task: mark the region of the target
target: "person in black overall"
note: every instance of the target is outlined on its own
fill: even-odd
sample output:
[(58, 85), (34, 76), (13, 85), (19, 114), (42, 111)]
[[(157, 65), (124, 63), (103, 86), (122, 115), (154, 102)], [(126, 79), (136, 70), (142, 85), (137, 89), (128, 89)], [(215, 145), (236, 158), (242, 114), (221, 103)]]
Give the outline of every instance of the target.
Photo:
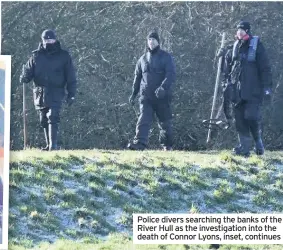
[(20, 82), (24, 84), (33, 80), (34, 84), (33, 88), (34, 102), (35, 108), (39, 111), (40, 117), (40, 123), (43, 128), (46, 142), (46, 147), (42, 148), (42, 150), (54, 150), (58, 149), (57, 146), (58, 126), (60, 121), (60, 112), (66, 89), (68, 94), (67, 98), (67, 102), (69, 106), (74, 102), (77, 82), (74, 68), (71, 57), (68, 52), (62, 49), (60, 43), (57, 39), (54, 30), (46, 30), (41, 34), (42, 41), (39, 45), (38, 49), (33, 51), (32, 55), (26, 64), (24, 65), (22, 73), (20, 77)]
[[(249, 22), (241, 21), (237, 26), (237, 40), (233, 46), (231, 66), (231, 71), (230, 75), (232, 84), (230, 89), (234, 108), (235, 121), (236, 129), (238, 133), (239, 145), (232, 150), (237, 155), (248, 157), (250, 153), (252, 137), (255, 143), (255, 151), (257, 155), (264, 155), (264, 147), (261, 134), (261, 110), (264, 97), (265, 99), (270, 99), (272, 85), (271, 72), (271, 68), (269, 63), (268, 56), (263, 45), (258, 37), (252, 36)], [(229, 57), (226, 57), (226, 63), (229, 63)]]
[(171, 150), (173, 142), (172, 133), (172, 113), (171, 109), (172, 89), (175, 79), (175, 65), (171, 55), (160, 48), (159, 43), (159, 37), (157, 32), (153, 31), (147, 37), (148, 48), (146, 53), (139, 59), (136, 65), (132, 93), (128, 101), (133, 105), (138, 92), (140, 96), (139, 104), (140, 108), (140, 113), (136, 127), (136, 134), (133, 142), (128, 145), (128, 148), (132, 150), (143, 150), (147, 147), (149, 132), (154, 114), (155, 113), (158, 119), (158, 123), (160, 130), (159, 140), (164, 150)]

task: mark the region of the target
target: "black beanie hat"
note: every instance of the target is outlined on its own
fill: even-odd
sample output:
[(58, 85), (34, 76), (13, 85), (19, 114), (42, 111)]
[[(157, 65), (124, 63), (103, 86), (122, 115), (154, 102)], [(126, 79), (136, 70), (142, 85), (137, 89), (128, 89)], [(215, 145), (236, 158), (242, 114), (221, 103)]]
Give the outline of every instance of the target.
[(246, 21), (242, 21), (237, 25), (237, 29), (242, 29), (246, 31), (247, 32), (249, 32), (251, 28), (250, 23)]
[(159, 43), (160, 43), (159, 40), (159, 36), (157, 32), (153, 31), (152, 31), (148, 34), (147, 39), (152, 38), (156, 39), (158, 42)]
[(54, 31), (49, 29), (45, 30), (42, 32), (41, 38), (44, 39), (56, 39), (56, 36)]

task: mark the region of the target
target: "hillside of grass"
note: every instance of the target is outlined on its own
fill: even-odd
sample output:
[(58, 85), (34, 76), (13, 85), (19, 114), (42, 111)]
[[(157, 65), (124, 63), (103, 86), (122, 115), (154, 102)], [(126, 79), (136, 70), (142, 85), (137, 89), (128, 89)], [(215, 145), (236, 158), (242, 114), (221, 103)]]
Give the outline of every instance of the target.
[[(265, 156), (259, 157), (254, 155), (248, 159), (231, 155), (229, 151), (190, 152), (174, 151), (170, 152), (152, 151), (137, 152), (121, 151), (105, 151), (101, 150), (42, 152), (35, 150), (11, 152), (10, 177), (9, 243), (9, 249), (110, 249), (207, 249), (209, 245), (169, 245), (133, 245), (131, 240), (132, 230), (132, 213), (241, 213), (245, 212), (258, 213), (278, 213), (283, 211), (283, 152), (267, 152)], [(219, 249), (281, 249), (280, 246), (242, 246), (221, 245)]]

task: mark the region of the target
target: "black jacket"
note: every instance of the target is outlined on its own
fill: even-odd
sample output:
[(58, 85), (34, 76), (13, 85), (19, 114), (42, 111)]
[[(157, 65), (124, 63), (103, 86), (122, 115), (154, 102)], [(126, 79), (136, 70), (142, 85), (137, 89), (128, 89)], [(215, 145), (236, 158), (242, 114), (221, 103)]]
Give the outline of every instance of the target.
[(62, 49), (61, 48), (59, 41), (54, 44), (54, 48), (50, 51), (43, 48), (42, 44), (40, 44), (38, 49), (32, 52), (32, 55), (24, 67), (22, 74), (20, 78), (22, 83), (27, 83), (33, 80), (34, 84), (33, 95), (34, 93), (34, 103), (36, 108), (39, 109), (46, 107), (61, 107), (65, 94), (66, 89), (68, 93), (68, 97), (74, 97), (76, 92), (76, 84), (77, 84), (75, 72), (73, 65), (72, 60), (68, 52)]
[(223, 73), (223, 77), (227, 84), (231, 82), (231, 76), (230, 76), (232, 65), (232, 55), (233, 45), (228, 45), (227, 48), (226, 52), (224, 56), (224, 59), (222, 63), (223, 65), (221, 69), (222, 73)]
[(235, 84), (236, 94), (240, 100), (261, 102), (263, 98), (264, 90), (267, 89), (271, 89), (272, 83), (271, 69), (266, 51), (260, 40), (258, 42), (256, 53), (255, 62), (251, 62), (247, 61), (250, 39), (246, 42), (241, 44), (239, 48), (238, 61), (233, 59), (232, 63), (231, 78), (233, 84)]
[(172, 56), (168, 53), (158, 47), (153, 51), (149, 51), (144, 54), (138, 61), (136, 65), (135, 71), (135, 75), (133, 85), (133, 90), (132, 94), (135, 96), (140, 92), (141, 98), (152, 100), (156, 100), (155, 91), (156, 89), (161, 86), (165, 89), (165, 98), (170, 99), (172, 95), (172, 86), (175, 81), (175, 76), (176, 74), (175, 69), (175, 65)]

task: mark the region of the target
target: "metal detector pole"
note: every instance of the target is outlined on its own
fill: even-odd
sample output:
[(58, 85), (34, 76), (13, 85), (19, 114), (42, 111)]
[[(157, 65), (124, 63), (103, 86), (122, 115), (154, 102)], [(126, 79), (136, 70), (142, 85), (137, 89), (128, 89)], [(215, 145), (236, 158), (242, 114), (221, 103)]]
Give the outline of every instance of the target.
[[(218, 89), (220, 80), (221, 68), (223, 57), (224, 56), (221, 56), (218, 61), (218, 66), (216, 80), (215, 84), (213, 100), (211, 113), (210, 120), (213, 119), (216, 109), (216, 104)], [(221, 48), (224, 48), (225, 38), (226, 34), (224, 31), (222, 35)], [(208, 132), (207, 139), (207, 143), (209, 143), (211, 138), (211, 127), (210, 125)]]

